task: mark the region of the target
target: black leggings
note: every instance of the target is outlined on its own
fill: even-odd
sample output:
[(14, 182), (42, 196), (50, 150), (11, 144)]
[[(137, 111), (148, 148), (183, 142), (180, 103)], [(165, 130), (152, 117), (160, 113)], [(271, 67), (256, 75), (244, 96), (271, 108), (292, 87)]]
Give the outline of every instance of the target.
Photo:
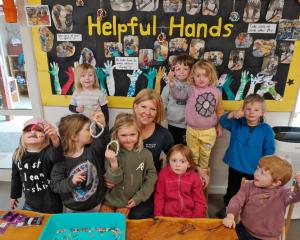
[(241, 181), (244, 176), (247, 180), (252, 180), (254, 179), (254, 175), (252, 174), (247, 174), (236, 170), (230, 167), (229, 166), (228, 183), (227, 190), (225, 196), (224, 195), (224, 200), (225, 206), (227, 206), (230, 200), (239, 190), (241, 185)]

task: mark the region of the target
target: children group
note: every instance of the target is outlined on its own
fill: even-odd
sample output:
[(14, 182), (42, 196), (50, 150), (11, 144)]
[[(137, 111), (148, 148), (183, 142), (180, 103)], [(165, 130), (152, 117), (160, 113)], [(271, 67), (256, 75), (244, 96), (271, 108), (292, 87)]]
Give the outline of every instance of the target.
[[(275, 149), (273, 129), (262, 119), (265, 111), (264, 99), (256, 94), (248, 95), (239, 110), (223, 114), (222, 95), (216, 86), (218, 78), (215, 68), (209, 61), (201, 60), (195, 62), (189, 55), (177, 55), (174, 60), (167, 78), (168, 82), (161, 94), (152, 89), (143, 89), (136, 96), (133, 103), (133, 113), (121, 113), (116, 116), (113, 128), (109, 131), (108, 127), (109, 113), (105, 94), (100, 90), (94, 67), (88, 64), (79, 64), (75, 70), (75, 88), (69, 108), (73, 113), (62, 117), (58, 124), (58, 134), (55, 127), (43, 120), (35, 118), (25, 122), (20, 142), (13, 156), (10, 202), (11, 209), (18, 207), (18, 200), (24, 192), (25, 198), (23, 209), (46, 213), (75, 212), (119, 212), (131, 219), (138, 219), (159, 216), (195, 218), (206, 218), (207, 200), (203, 192), (209, 182), (207, 172), (211, 152), (217, 137), (221, 136), (223, 127), (231, 133), (230, 141), (223, 160), (229, 167), (227, 192), (224, 197), (224, 206), (219, 215), (224, 215), (223, 224), (228, 227), (235, 227), (239, 239), (278, 239), (284, 220), (285, 209), (288, 204), (300, 201), (300, 172), (294, 176), (296, 184), (294, 190), (283, 187), (292, 177), (292, 168), (289, 162), (274, 154)], [(234, 218), (241, 211), (241, 220), (236, 226)], [(165, 118), (165, 112), (168, 123), (168, 129), (160, 125)], [(160, 157), (162, 151), (166, 154), (166, 167)], [(241, 181), (243, 177), (251, 181), (241, 187)]]

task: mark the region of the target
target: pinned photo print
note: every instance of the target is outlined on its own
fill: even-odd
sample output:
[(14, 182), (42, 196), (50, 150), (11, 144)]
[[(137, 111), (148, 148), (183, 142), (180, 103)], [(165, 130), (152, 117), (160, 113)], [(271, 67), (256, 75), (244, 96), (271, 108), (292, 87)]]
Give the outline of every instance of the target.
[(123, 48), (122, 43), (116, 42), (104, 42), (104, 48), (105, 56), (106, 58), (117, 57), (121, 57), (123, 52)]
[(188, 44), (186, 39), (184, 38), (173, 38), (175, 39), (171, 39), (169, 43), (169, 51), (170, 53), (174, 53), (179, 54), (177, 53), (182, 53), (186, 52), (187, 48), (188, 48)]
[(268, 39), (257, 39), (254, 41), (253, 48), (253, 56), (258, 57), (263, 57), (271, 55), (275, 52), (276, 46), (276, 40), (272, 39), (266, 40)]
[(261, 73), (265, 75), (276, 75), (277, 70), (278, 66), (278, 57), (277, 55), (273, 55), (273, 56), (264, 57), (262, 66)]
[(258, 22), (260, 18), (261, 4), (261, 0), (247, 0), (247, 2), (244, 9), (243, 20), (243, 21), (247, 23), (251, 23)]
[(149, 67), (153, 61), (153, 50), (151, 49), (140, 49), (139, 52), (139, 63), (140, 67), (145, 69), (149, 68)]
[(245, 55), (245, 51), (243, 50), (232, 50), (230, 53), (228, 67), (230, 70), (235, 71), (242, 69), (244, 63)]
[(128, 11), (132, 9), (133, 4), (133, 0), (110, 0), (110, 3), (112, 10), (117, 11)]
[(248, 48), (252, 45), (253, 41), (253, 37), (249, 34), (244, 32), (240, 32), (242, 33), (239, 33), (235, 40), (236, 49), (237, 48)]
[(154, 60), (158, 62), (159, 63), (163, 63), (168, 57), (168, 42), (166, 41), (162, 42), (156, 41), (154, 43)]
[(91, 49), (87, 48), (83, 48), (80, 55), (79, 62), (80, 64), (85, 63), (89, 64), (95, 67), (96, 65), (96, 60), (93, 53)]
[(285, 64), (290, 64), (294, 51), (294, 42), (281, 42), (279, 47), (280, 57), (280, 63)]
[(171, 12), (169, 13), (176, 12), (180, 12), (182, 8), (182, 0), (163, 0), (163, 6), (164, 12)]
[(219, 10), (219, 0), (203, 0), (202, 13), (204, 15), (208, 15), (213, 16), (217, 15), (217, 14)]
[(218, 66), (222, 65), (223, 61), (223, 52), (219, 51), (208, 51), (210, 52), (205, 52), (204, 55), (204, 60), (212, 61), (211, 62), (212, 64), (216, 66)]
[(41, 5), (35, 6), (27, 5), (23, 8), (25, 8), (25, 12), (27, 21), (27, 25), (31, 27), (34, 26), (51, 26), (51, 20), (50, 13), (48, 5)]
[(54, 37), (53, 33), (50, 31), (48, 27), (40, 27), (39, 30), (39, 38), (40, 44), (42, 51), (47, 52), (51, 51), (52, 47), (53, 47)]
[(124, 37), (124, 55), (127, 56), (138, 56), (138, 52), (139, 40), (137, 36), (136, 36), (129, 35)]
[(189, 55), (195, 59), (201, 59), (202, 57), (204, 52), (205, 42), (204, 40), (196, 39), (192, 39), (190, 45), (189, 51)]
[(77, 8), (78, 7), (83, 7), (84, 5), (84, 1), (82, 0), (75, 0)]
[(284, 0), (271, 0), (269, 4), (266, 16), (266, 21), (271, 22), (277, 22), (282, 18), (282, 14), (284, 5)]
[(192, 15), (194, 15), (200, 12), (201, 8), (201, 6), (202, 0), (186, 0), (186, 10), (187, 14)]
[(56, 29), (61, 32), (71, 32), (73, 28), (73, 21), (72, 19), (73, 9), (72, 5), (67, 5), (63, 6), (59, 4), (55, 4), (52, 9), (52, 18)]
[(57, 48), (56, 46), (57, 57), (70, 57), (74, 55), (75, 51), (75, 45), (74, 47), (73, 43), (69, 42), (63, 42), (59, 44), (58, 44)]
[(149, 12), (152, 11), (156, 11), (159, 5), (159, 0), (135, 0), (136, 5), (136, 9), (139, 11), (145, 11)]

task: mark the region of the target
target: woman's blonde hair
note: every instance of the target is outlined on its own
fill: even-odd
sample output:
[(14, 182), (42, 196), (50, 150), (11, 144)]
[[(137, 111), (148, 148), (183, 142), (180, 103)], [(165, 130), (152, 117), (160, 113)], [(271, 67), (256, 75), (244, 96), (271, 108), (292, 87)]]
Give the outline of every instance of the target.
[(138, 140), (134, 148), (135, 151), (139, 152), (144, 148), (143, 144), (143, 140), (142, 138), (140, 129), (136, 119), (133, 114), (127, 113), (121, 113), (117, 115), (115, 121), (112, 134), (112, 140), (117, 140), (118, 131), (123, 128), (133, 127), (137, 130), (138, 134)]
[[(19, 144), (15, 151), (14, 152), (12, 159), (15, 162), (20, 161), (22, 157), (26, 151), (26, 144), (24, 142), (23, 136), (24, 130), (19, 140)], [(46, 147), (50, 144), (50, 140), (48, 136), (46, 134), (45, 137), (45, 141), (44, 143), (40, 145), (39, 149), (36, 150), (40, 151)]]
[(76, 66), (74, 75), (75, 79), (75, 87), (78, 92), (82, 91), (82, 86), (80, 82), (80, 78), (81, 74), (85, 72), (90, 69), (92, 69), (93, 70), (94, 80), (93, 88), (99, 89), (99, 84), (98, 79), (96, 75), (95, 69), (92, 65), (85, 63), (83, 63)]
[(61, 141), (64, 151), (65, 155), (69, 156), (75, 153), (76, 149), (76, 146), (74, 138), (83, 128), (86, 123), (90, 123), (90, 119), (84, 115), (80, 114), (73, 114), (62, 117), (58, 125), (58, 129)]
[(182, 144), (175, 144), (168, 152), (166, 157), (168, 164), (170, 159), (170, 158), (172, 154), (177, 153), (179, 153), (185, 157), (189, 163), (191, 167), (189, 168), (192, 169), (196, 169), (196, 165), (193, 159), (193, 155), (191, 150), (186, 146)]
[[(142, 102), (150, 100), (153, 101), (153, 102), (156, 107), (157, 112), (156, 116), (154, 120), (155, 123), (160, 123), (164, 120), (165, 116), (165, 114), (162, 100), (160, 94), (153, 90), (147, 88), (142, 90), (136, 95), (136, 96), (133, 103), (133, 111), (134, 109), (134, 107)], [(134, 110), (133, 113), (135, 117), (136, 115)]]
[(218, 79), (217, 72), (215, 67), (210, 61), (204, 60), (198, 60), (193, 66), (191, 70), (190, 75), (188, 79), (188, 82), (192, 83), (190, 84), (195, 84), (194, 80), (194, 76), (197, 69), (204, 69), (206, 72), (210, 81), (210, 86), (216, 86), (217, 84)]

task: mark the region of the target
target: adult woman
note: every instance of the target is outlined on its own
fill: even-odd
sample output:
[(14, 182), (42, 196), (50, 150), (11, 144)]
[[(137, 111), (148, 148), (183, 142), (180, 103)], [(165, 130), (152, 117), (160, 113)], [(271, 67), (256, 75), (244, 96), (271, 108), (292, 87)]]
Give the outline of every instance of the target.
[[(153, 158), (157, 172), (159, 172), (162, 166), (160, 159), (161, 152), (167, 153), (170, 148), (174, 145), (174, 140), (170, 132), (165, 128), (160, 125), (160, 124), (164, 118), (164, 110), (162, 100), (160, 96), (156, 91), (147, 89), (142, 89), (137, 95), (133, 103), (133, 112), (139, 124), (140, 124), (141, 132), (144, 144), (145, 147), (152, 152)], [(153, 216), (154, 204), (153, 195), (150, 199), (131, 209), (129, 216), (129, 218), (134, 219), (148, 218)]]

